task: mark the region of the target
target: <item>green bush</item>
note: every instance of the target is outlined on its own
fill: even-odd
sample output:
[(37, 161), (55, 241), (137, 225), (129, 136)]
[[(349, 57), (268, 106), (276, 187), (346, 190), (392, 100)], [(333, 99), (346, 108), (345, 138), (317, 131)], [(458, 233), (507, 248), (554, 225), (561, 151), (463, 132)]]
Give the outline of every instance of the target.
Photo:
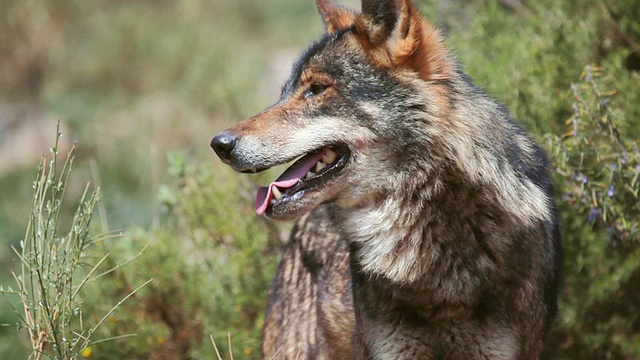
[(612, 80), (602, 69), (587, 66), (581, 76), (581, 82), (571, 86), (571, 93), (573, 113), (566, 122), (567, 130), (562, 136), (547, 136), (555, 163), (559, 187), (565, 255), (565, 276), (558, 326), (552, 337), (557, 357), (572, 359), (625, 359), (640, 358), (640, 154), (636, 141), (623, 132), (617, 120), (619, 112)]
[(92, 349), (92, 358), (101, 359), (127, 358), (176, 359), (201, 358), (210, 357), (214, 350), (208, 336), (214, 337), (221, 351), (227, 352), (227, 331), (230, 334), (235, 352), (240, 352), (243, 358), (258, 358), (260, 336), (268, 286), (275, 271), (276, 254), (270, 241), (279, 241), (263, 222), (257, 221), (251, 208), (246, 206), (248, 186), (229, 179), (230, 170), (217, 171), (208, 165), (189, 165), (182, 155), (170, 154), (170, 171), (175, 181), (174, 185), (163, 187), (160, 193), (167, 212), (164, 224), (150, 231), (136, 230), (130, 238), (108, 246), (115, 261), (136, 257), (133, 264), (114, 273), (108, 279), (92, 284), (92, 296), (85, 298), (87, 313), (100, 314), (108, 305), (108, 300), (130, 291), (132, 285), (150, 278), (152, 283), (136, 294), (131, 301), (122, 305), (122, 310), (110, 317), (100, 331), (102, 337), (120, 337), (130, 333), (137, 336), (101, 344)]
[(109, 306), (102, 314), (94, 313), (94, 321), (86, 321), (82, 297), (88, 284), (96, 281), (109, 272), (102, 272), (102, 266), (110, 255), (93, 258), (88, 253), (99, 242), (105, 239), (107, 235), (91, 235), (94, 210), (98, 202), (99, 193), (97, 189), (90, 194), (88, 184), (79, 200), (77, 209), (70, 220), (69, 229), (65, 235), (60, 234), (64, 219), (62, 206), (72, 170), (74, 147), (70, 151), (61, 169), (58, 165), (58, 141), (61, 135), (58, 129), (55, 146), (51, 149), (52, 156), (48, 162), (43, 155), (33, 186), (32, 206), (25, 236), (20, 245), (21, 250), (15, 252), (20, 262), (19, 270), (12, 270), (16, 289), (0, 287), (0, 293), (7, 297), (14, 295), (18, 297), (20, 305), (13, 308), (19, 317), (18, 328), (26, 329), (30, 343), (31, 359), (76, 359), (90, 346), (109, 339), (95, 339), (95, 331), (119, 305), (139, 289), (130, 290), (114, 307), (112, 300), (108, 298)]
[[(640, 92), (636, 91), (639, 76), (629, 60), (635, 56), (640, 56), (640, 26), (637, 2), (633, 0), (617, 1), (586, 0), (579, 2), (543, 0), (528, 3), (530, 7), (523, 15), (501, 5), (520, 2), (494, 1), (472, 1), (465, 7), (454, 6), (448, 7), (437, 1), (425, 9), (425, 13), (432, 14), (437, 24), (442, 20), (449, 35), (448, 42), (462, 61), (464, 69), (473, 77), (474, 81), (502, 101), (517, 120), (535, 134), (558, 133), (562, 130), (562, 121), (570, 116), (571, 108), (567, 106), (565, 92), (579, 76), (584, 66), (593, 63), (605, 67), (626, 100), (618, 105), (622, 111), (619, 121), (626, 126), (640, 126)], [(621, 27), (636, 29), (627, 34)]]

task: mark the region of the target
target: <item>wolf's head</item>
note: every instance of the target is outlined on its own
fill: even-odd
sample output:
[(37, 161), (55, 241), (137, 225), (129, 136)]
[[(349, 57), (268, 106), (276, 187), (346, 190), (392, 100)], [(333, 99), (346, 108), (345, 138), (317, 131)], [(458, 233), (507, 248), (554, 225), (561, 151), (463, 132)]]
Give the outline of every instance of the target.
[(448, 83), (455, 67), (442, 44), (439, 32), (420, 16), (410, 0), (362, 0), (362, 13), (355, 13), (327, 0), (316, 0), (318, 9), (324, 20), (327, 33), (300, 56), (276, 104), (214, 137), (210, 144), (223, 162), (240, 172), (254, 173), (297, 159), (278, 179), (258, 191), (256, 206), (257, 213), (280, 219), (295, 218), (322, 203), (333, 201), (346, 208), (363, 206), (384, 195), (384, 190), (407, 185), (406, 174), (427, 171), (433, 162), (424, 159), (442, 157), (436, 150), (425, 152), (425, 144), (437, 141), (429, 123), (443, 121), (450, 106)]

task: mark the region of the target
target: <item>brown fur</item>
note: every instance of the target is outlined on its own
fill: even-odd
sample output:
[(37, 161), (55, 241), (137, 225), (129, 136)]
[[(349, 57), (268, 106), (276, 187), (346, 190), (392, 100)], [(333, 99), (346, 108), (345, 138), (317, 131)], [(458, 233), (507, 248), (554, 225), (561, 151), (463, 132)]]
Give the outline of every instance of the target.
[(372, 21), (365, 16), (361, 16), (355, 19), (355, 25), (360, 35), (360, 41), (372, 63), (382, 67), (400, 69), (408, 69), (418, 74), (420, 78), (426, 81), (439, 80), (446, 80), (453, 69), (447, 57), (447, 52), (443, 44), (441, 33), (420, 16), (409, 0), (403, 0), (396, 3), (399, 16), (392, 28), (388, 28), (371, 25)]
[[(351, 338), (354, 331), (355, 324), (350, 283), (348, 275), (349, 267), (347, 244), (341, 240), (329, 216), (329, 209), (324, 207), (302, 217), (292, 232), (290, 240), (283, 255), (283, 259), (289, 259), (280, 263), (275, 282), (281, 285), (271, 288), (269, 296), (271, 300), (266, 314), (263, 344), (263, 356), (279, 359), (351, 359)], [(281, 331), (288, 328), (294, 331)]]
[(355, 13), (336, 4), (331, 0), (317, 0), (316, 3), (318, 10), (324, 20), (327, 33), (334, 33), (339, 30), (347, 28), (354, 24), (356, 17)]

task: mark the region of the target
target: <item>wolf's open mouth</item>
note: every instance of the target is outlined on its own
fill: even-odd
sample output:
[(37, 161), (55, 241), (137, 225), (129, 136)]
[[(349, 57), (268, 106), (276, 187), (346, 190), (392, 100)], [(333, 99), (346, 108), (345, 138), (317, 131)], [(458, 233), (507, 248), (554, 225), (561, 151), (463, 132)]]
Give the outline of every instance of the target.
[(320, 187), (332, 179), (340, 172), (347, 162), (350, 152), (345, 146), (331, 146), (314, 151), (304, 156), (298, 160), (292, 165), (276, 180), (272, 182), (267, 186), (258, 188), (255, 206), (258, 215), (264, 215), (268, 208), (282, 202), (293, 201), (304, 195), (304, 192)]

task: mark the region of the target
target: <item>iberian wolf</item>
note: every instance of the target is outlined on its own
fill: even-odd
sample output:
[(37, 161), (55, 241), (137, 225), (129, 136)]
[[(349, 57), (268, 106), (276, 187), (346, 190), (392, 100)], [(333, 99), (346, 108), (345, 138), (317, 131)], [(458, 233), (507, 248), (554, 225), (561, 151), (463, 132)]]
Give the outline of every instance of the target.
[(410, 0), (362, 0), (361, 12), (350, 11), (327, 0), (315, 0), (327, 32), (300, 56), (276, 104), (215, 136), (210, 144), (223, 162), (240, 172), (253, 173), (296, 160), (279, 178), (257, 191), (256, 212), (273, 219), (298, 219), (284, 253), (269, 296), (263, 339), (263, 356), (288, 359), (538, 359), (546, 335), (555, 316), (561, 259), (561, 247), (546, 155), (498, 103), (473, 84), (444, 45), (441, 33), (422, 17)]

